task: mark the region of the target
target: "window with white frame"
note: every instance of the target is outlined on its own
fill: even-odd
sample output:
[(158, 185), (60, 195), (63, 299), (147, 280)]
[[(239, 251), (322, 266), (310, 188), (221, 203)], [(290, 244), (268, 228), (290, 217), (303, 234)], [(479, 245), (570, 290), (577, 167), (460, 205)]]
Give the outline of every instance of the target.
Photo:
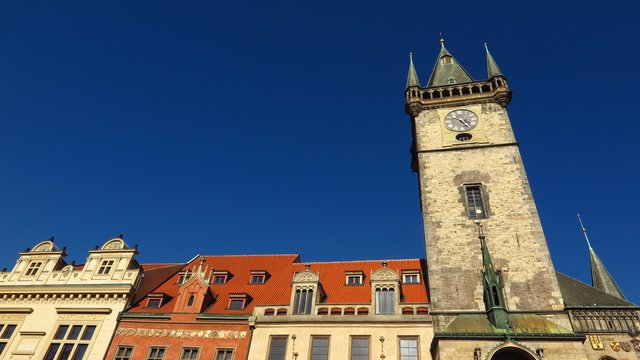
[(403, 271), (402, 273), (403, 283), (406, 284), (416, 284), (420, 283), (420, 275), (419, 271), (407, 270), (409, 271)]
[(83, 325), (63, 324), (58, 326), (43, 360), (83, 360), (85, 354), (96, 330), (96, 325)]
[(243, 294), (230, 294), (230, 298), (229, 302), (228, 309), (236, 310), (240, 310), (244, 309), (247, 301), (247, 294), (241, 293)]
[(180, 360), (197, 360), (199, 356), (199, 348), (195, 347), (184, 347), (183, 346), (181, 355)]
[(350, 271), (346, 273), (345, 285), (350, 285), (355, 286), (362, 285), (363, 281), (364, 275), (362, 271)]
[(234, 351), (235, 350), (227, 348), (221, 349), (220, 348), (216, 350), (215, 360), (231, 360), (233, 359)]
[(161, 347), (153, 346), (149, 348), (149, 351), (146, 360), (164, 360), (166, 349), (165, 347)]
[(131, 360), (132, 358), (133, 350), (134, 350), (133, 346), (127, 345), (121, 345), (117, 347), (116, 352), (114, 358), (114, 360)]

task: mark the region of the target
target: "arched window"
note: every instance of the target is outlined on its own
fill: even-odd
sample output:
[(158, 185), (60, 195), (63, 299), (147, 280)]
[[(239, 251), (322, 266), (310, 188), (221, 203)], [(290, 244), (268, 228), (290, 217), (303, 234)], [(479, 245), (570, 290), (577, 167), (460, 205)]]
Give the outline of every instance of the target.
[(376, 314), (395, 314), (395, 288), (379, 288), (375, 290), (376, 304)]
[(313, 289), (297, 289), (294, 296), (293, 314), (303, 315), (304, 314), (311, 314), (311, 311), (314, 299), (313, 298)]
[(456, 79), (454, 77), (450, 77), (447, 79), (447, 83), (450, 84), (454, 84), (456, 83)]
[(195, 299), (195, 297), (192, 293), (192, 295), (190, 295), (187, 302), (187, 306), (193, 306)]

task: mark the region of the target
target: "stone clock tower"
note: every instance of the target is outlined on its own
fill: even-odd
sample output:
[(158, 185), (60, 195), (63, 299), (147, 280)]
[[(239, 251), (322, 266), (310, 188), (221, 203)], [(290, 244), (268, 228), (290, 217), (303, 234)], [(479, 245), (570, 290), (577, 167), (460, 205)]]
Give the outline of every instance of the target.
[(507, 110), (512, 95), (507, 80), (487, 49), (487, 80), (474, 80), (445, 47), (441, 39), (441, 49), (426, 86), (421, 86), (411, 58), (405, 93), (407, 114), (411, 117), (413, 133), (412, 169), (417, 173), (423, 217), (431, 308), (436, 333), (431, 348), (435, 359), (542, 359), (583, 359), (582, 336), (573, 333), (568, 317), (564, 311), (564, 304), (534, 200)]

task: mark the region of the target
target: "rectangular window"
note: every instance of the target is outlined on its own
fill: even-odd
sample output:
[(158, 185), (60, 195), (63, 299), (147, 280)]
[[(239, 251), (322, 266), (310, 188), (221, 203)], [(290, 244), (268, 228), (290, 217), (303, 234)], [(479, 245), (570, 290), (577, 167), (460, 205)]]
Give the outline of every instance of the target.
[(419, 360), (418, 353), (418, 338), (411, 338), (407, 337), (399, 339), (400, 351), (400, 360)]
[(10, 339), (11, 339), (18, 325), (14, 324), (0, 324), (0, 354), (1, 356), (3, 352)]
[(270, 340), (270, 344), (268, 356), (268, 360), (286, 360), (286, 351), (287, 341), (288, 337), (284, 336), (273, 336)]
[(114, 359), (115, 360), (131, 360), (133, 351), (133, 346), (124, 346), (122, 345), (117, 347), (116, 352)]
[(228, 309), (240, 310), (244, 308), (245, 300), (243, 299), (230, 299), (230, 301)]
[(251, 278), (251, 284), (263, 284), (265, 279), (265, 276), (263, 275), (252, 275)]
[(160, 308), (162, 300), (161, 298), (149, 298), (146, 306), (148, 308)]
[(376, 314), (382, 314), (384, 315), (395, 314), (395, 288), (379, 288), (375, 290)]
[(347, 285), (362, 285), (362, 276), (360, 275), (347, 275), (346, 282)]
[(415, 284), (420, 283), (420, 276), (418, 272), (403, 272), (403, 283), (408, 284)]
[(96, 328), (94, 325), (60, 325), (56, 331), (49, 347), (45, 355), (44, 360), (56, 360), (60, 359), (71, 360), (83, 360), (88, 347)]
[(35, 276), (39, 270), (42, 265), (42, 262), (31, 262), (28, 267), (28, 268), (25, 273), (25, 276)]
[(351, 337), (351, 355), (350, 360), (369, 360), (369, 337)]
[(467, 214), (469, 218), (474, 219), (483, 219), (488, 217), (487, 213), (484, 199), (482, 186), (479, 184), (471, 184), (467, 185), (464, 185), (465, 195), (465, 199), (467, 207)]
[(214, 275), (213, 279), (213, 283), (216, 284), (222, 284), (226, 283), (227, 275)]
[(328, 360), (329, 346), (329, 337), (325, 336), (313, 336), (312, 339), (311, 356), (311, 360)]
[(186, 347), (182, 349), (182, 354), (180, 358), (180, 360), (194, 360), (198, 359), (199, 353), (199, 348), (193, 347)]
[(166, 347), (150, 347), (146, 360), (164, 360), (164, 356), (166, 351)]
[(100, 275), (104, 275), (109, 274), (114, 263), (114, 261), (112, 260), (103, 260), (97, 274)]
[(215, 360), (232, 360), (233, 358), (233, 349), (217, 349)]

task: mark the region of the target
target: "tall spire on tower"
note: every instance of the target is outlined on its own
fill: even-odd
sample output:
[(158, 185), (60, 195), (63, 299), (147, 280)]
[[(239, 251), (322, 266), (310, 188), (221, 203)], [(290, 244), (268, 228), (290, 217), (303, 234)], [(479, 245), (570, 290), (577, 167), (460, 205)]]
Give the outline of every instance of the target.
[(461, 83), (466, 83), (474, 81), (469, 74), (447, 50), (444, 45), (444, 39), (441, 34), (440, 42), (441, 49), (427, 85), (427, 87), (441, 86), (445, 85)]
[(410, 57), (410, 61), (408, 74), (405, 88), (407, 88), (411, 86), (420, 86), (420, 82), (412, 60), (412, 54), (411, 52), (409, 53)]
[(605, 267), (603, 263), (599, 258), (592, 247), (588, 237), (586, 228), (584, 226), (579, 214), (577, 214), (580, 225), (589, 249), (592, 281), (592, 286), (606, 293), (624, 300), (626, 299), (622, 292), (610, 274)]
[(501, 71), (488, 49), (487, 43), (484, 43), (485, 48), (486, 52), (487, 68), (488, 77), (489, 79), (495, 76), (504, 76)]

